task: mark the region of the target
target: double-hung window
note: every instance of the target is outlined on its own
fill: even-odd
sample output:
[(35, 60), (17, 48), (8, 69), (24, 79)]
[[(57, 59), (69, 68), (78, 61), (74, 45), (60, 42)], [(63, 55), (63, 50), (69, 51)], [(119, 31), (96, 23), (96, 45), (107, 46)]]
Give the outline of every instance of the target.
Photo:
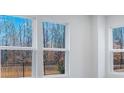
[(4, 16), (0, 16), (0, 59), (1, 67), (0, 71), (1, 73), (1, 77), (7, 77), (11, 78), (16, 77), (31, 77), (32, 75), (32, 48), (32, 20), (27, 18), (11, 16), (6, 16), (2, 15)]
[(52, 22), (42, 22), (43, 32), (43, 63), (44, 67), (43, 71), (45, 76), (54, 75), (67, 75), (67, 62), (68, 50), (67, 46), (68, 48), (68, 42), (69, 44), (68, 39), (70, 37), (67, 37), (68, 32), (67, 31), (67, 25), (63, 24), (56, 23)]
[(112, 31), (112, 49), (113, 47), (112, 52), (112, 59), (113, 64), (112, 68), (113, 66), (113, 71), (116, 72), (124, 72), (124, 27), (116, 27), (118, 28), (113, 28)]

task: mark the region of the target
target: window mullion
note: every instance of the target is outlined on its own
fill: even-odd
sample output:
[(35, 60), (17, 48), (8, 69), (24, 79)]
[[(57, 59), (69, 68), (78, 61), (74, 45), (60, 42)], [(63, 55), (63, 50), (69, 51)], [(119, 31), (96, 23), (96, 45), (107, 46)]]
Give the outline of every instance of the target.
[(124, 52), (124, 49), (112, 49), (112, 52)]
[(44, 51), (68, 51), (64, 48), (43, 48)]

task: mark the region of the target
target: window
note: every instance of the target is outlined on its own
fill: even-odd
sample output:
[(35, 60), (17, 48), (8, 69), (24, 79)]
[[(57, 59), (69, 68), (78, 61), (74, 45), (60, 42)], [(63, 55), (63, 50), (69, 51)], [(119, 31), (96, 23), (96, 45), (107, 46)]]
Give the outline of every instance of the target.
[(8, 78), (15, 77), (31, 77), (32, 75), (32, 48), (32, 20), (27, 18), (16, 17), (12, 16), (0, 16), (0, 53), (1, 71), (1, 77), (10, 77)]
[[(69, 34), (67, 30), (67, 25), (63, 24), (60, 24), (52, 22), (42, 22), (42, 33), (38, 31), (37, 27), (39, 27), (38, 22), (33, 20), (33, 18), (29, 18), (16, 16), (9, 16), (1, 15), (0, 18), (0, 73), (1, 77), (6, 78), (29, 77), (33, 77), (52, 76), (56, 75), (59, 77), (64, 76), (64, 77), (68, 75), (68, 65), (69, 45)], [(40, 37), (44, 36), (43, 37), (43, 38)]]
[(43, 29), (43, 57), (44, 71), (44, 75), (52, 75), (65, 74), (66, 72), (66, 61), (67, 51), (68, 53), (66, 46), (67, 46), (66, 43), (66, 25), (53, 23), (51, 22), (44, 22), (42, 23)]
[(117, 27), (119, 28), (114, 28), (112, 29), (113, 39), (113, 71), (116, 72), (124, 72), (124, 27)]

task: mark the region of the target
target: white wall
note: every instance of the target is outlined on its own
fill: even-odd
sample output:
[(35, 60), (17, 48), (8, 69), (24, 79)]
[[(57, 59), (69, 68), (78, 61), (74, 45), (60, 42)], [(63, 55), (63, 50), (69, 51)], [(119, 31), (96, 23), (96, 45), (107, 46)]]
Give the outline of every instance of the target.
[(94, 77), (98, 77), (101, 78), (105, 77), (105, 35), (106, 21), (106, 17), (104, 16), (92, 16), (92, 25), (91, 23), (92, 29), (91, 28), (92, 37), (92, 41), (91, 39), (92, 43), (92, 48), (91, 46), (92, 52), (92, 65), (93, 69), (92, 67), (93, 72), (91, 73), (94, 73)]
[(120, 26), (124, 26), (124, 16), (122, 15), (118, 16), (120, 15), (115, 15), (111, 16), (107, 16), (107, 26), (110, 27)]
[(98, 77), (98, 36), (97, 23), (97, 17), (96, 16), (92, 16), (91, 25), (92, 28), (90, 29), (92, 30), (91, 33), (92, 34), (91, 39), (92, 42), (90, 43), (92, 44), (91, 51), (92, 57), (91, 55), (92, 63), (92, 73), (94, 73), (93, 77), (94, 75), (94, 77)]
[(70, 36), (70, 53), (69, 58), (70, 58), (69, 62), (70, 68), (70, 77), (78, 77), (76, 78), (85, 77), (94, 77), (93, 73), (92, 64), (93, 64), (91, 60), (91, 45), (92, 47), (91, 42), (91, 16), (64, 16), (66, 15), (60, 16), (56, 16), (52, 15), (54, 16), (49, 15), (51, 16), (47, 16), (43, 15), (45, 16), (38, 16), (38, 20), (40, 22), (39, 20), (45, 20), (55, 22), (62, 22), (67, 23), (69, 24)]

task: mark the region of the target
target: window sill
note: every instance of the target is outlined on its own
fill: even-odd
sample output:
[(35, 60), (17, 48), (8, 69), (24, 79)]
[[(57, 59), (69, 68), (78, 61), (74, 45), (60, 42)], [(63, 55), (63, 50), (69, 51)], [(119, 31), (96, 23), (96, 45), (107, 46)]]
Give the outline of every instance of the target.
[(59, 74), (57, 75), (46, 75), (42, 77), (45, 78), (67, 78), (69, 76), (65, 74), (61, 75), (63, 74)]

